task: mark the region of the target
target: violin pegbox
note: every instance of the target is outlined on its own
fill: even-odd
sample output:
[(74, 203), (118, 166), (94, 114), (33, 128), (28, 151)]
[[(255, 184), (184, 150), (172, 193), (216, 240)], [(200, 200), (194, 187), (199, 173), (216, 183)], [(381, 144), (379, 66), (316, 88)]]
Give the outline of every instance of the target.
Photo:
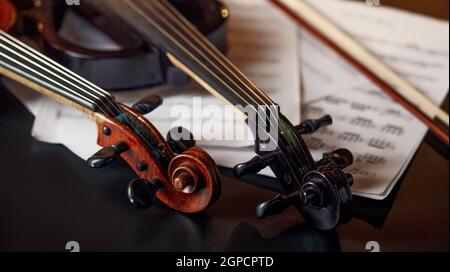
[[(150, 95), (141, 100), (131, 107), (120, 104), (122, 112), (121, 116), (114, 118), (102, 115), (96, 117), (98, 129), (98, 144), (104, 147), (87, 160), (90, 166), (96, 168), (104, 167), (120, 156), (134, 171), (138, 177), (130, 182), (127, 189), (127, 194), (131, 203), (140, 208), (150, 208), (157, 199), (177, 211), (189, 213), (201, 212), (213, 203), (218, 197), (220, 193), (220, 184), (217, 166), (211, 157), (203, 150), (192, 145), (192, 141), (175, 141), (171, 139), (167, 142), (153, 125), (143, 115), (152, 111), (162, 103), (162, 99), (155, 95)], [(179, 147), (175, 153), (173, 147)]]
[[(350, 151), (343, 149), (339, 149), (332, 152), (323, 154), (323, 158), (319, 161), (301, 177), (298, 180), (298, 186), (291, 187), (293, 181), (289, 182), (280, 178), (285, 193), (278, 195), (272, 199), (258, 205), (256, 209), (256, 214), (258, 218), (264, 218), (268, 216), (278, 214), (282, 212), (290, 206), (295, 206), (303, 216), (309, 224), (320, 230), (329, 230), (334, 228), (340, 224), (348, 221), (352, 215), (352, 195), (350, 190), (353, 180), (351, 175), (342, 171), (353, 163), (353, 157)], [(276, 150), (255, 157), (245, 163), (239, 164), (234, 167), (234, 173), (236, 177), (240, 177), (250, 174), (254, 174), (268, 166), (272, 168), (278, 177), (283, 176), (279, 162), (283, 157), (280, 150)], [(319, 128), (332, 124), (332, 118), (328, 114), (318, 119), (306, 120), (299, 125), (293, 128), (298, 136), (315, 133)], [(259, 183), (255, 185), (264, 187), (268, 189), (272, 189), (273, 185)]]

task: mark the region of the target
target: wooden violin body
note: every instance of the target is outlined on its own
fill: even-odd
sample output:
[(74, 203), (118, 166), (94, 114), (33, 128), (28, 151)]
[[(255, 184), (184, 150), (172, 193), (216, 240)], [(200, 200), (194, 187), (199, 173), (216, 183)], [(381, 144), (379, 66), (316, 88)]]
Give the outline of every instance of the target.
[[(7, 11), (9, 15), (16, 14), (11, 18), (3, 23), (3, 30), (9, 28), (16, 33), (29, 36), (36, 39), (44, 52), (63, 65), (100, 87), (110, 90), (117, 90), (164, 84), (180, 85), (188, 82), (188, 76), (183, 73), (173, 66), (153, 43), (145, 42), (119, 18), (106, 14), (92, 6), (89, 1), (85, 1), (80, 5), (67, 5), (65, 1), (53, 0), (1, 0), (6, 2), (5, 7), (15, 8), (16, 12)], [(171, 0), (172, 4), (176, 7), (195, 24), (198, 29), (209, 38), (212, 43), (223, 51), (226, 49), (226, 7), (217, 1), (189, 0), (190, 1)], [(74, 39), (60, 35), (60, 30), (68, 13), (73, 13), (85, 20), (109, 38), (117, 49), (96, 49), (95, 45), (89, 46), (78, 44)], [(148, 69), (140, 69), (143, 65)]]

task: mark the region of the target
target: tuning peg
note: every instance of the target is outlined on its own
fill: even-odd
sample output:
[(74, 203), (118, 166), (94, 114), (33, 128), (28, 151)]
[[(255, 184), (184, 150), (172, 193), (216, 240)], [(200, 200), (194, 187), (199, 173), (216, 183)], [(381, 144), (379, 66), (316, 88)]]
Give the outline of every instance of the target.
[(182, 127), (173, 127), (167, 134), (166, 139), (168, 144), (170, 145), (174, 152), (179, 154), (188, 149), (195, 146), (196, 145), (196, 141), (194, 139), (193, 135), (186, 129)]
[(136, 111), (137, 111), (143, 115), (147, 114), (151, 112), (162, 104), (163, 100), (159, 95), (152, 94), (145, 97), (140, 100), (133, 105), (132, 108)]
[(282, 212), (286, 209), (291, 206), (296, 202), (300, 201), (300, 193), (297, 191), (294, 192), (288, 195), (281, 195), (283, 194), (278, 195), (274, 198), (268, 201), (264, 202), (260, 204), (256, 207), (256, 216), (260, 219), (264, 218), (271, 215), (278, 214)]
[(299, 125), (295, 127), (297, 133), (301, 134), (311, 134), (317, 131), (319, 128), (331, 125), (332, 123), (332, 118), (330, 115), (326, 115), (318, 119), (314, 119), (306, 120)]
[(281, 194), (270, 200), (262, 203), (257, 206), (256, 210), (256, 214), (259, 219), (261, 219), (271, 215), (278, 214), (282, 212), (289, 207), (297, 203), (300, 203), (304, 205), (313, 205), (317, 207), (321, 207), (323, 202), (323, 198), (322, 194), (315, 184), (310, 183), (306, 186), (301, 189), (302, 190), (295, 191), (288, 195)]
[(272, 152), (261, 156), (256, 156), (250, 160), (244, 163), (239, 164), (234, 167), (233, 170), (235, 177), (239, 178), (246, 175), (251, 174), (255, 174), (257, 173), (274, 162), (276, 158), (279, 154), (278, 152)]
[(88, 164), (93, 168), (100, 168), (105, 166), (109, 164), (115, 160), (122, 153), (128, 149), (128, 145), (121, 141), (116, 144), (101, 149), (87, 160)]
[(349, 150), (345, 149), (338, 149), (329, 153), (324, 153), (323, 155), (323, 159), (330, 160), (334, 161), (337, 165), (339, 168), (343, 169), (353, 164), (353, 156), (351, 152)]
[(129, 201), (134, 205), (139, 208), (144, 209), (150, 208), (156, 201), (157, 197), (156, 196), (157, 191), (163, 186), (162, 182), (158, 179), (153, 179), (149, 181), (144, 179), (133, 179), (128, 185), (127, 193)]

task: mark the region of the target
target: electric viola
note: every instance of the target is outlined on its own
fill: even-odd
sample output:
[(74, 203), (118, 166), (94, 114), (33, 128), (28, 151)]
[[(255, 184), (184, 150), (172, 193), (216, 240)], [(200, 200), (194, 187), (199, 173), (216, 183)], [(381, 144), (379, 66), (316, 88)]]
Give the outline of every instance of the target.
[(256, 157), (249, 161), (235, 166), (234, 171), (236, 177), (258, 172), (267, 166), (271, 168), (285, 192), (266, 202), (259, 204), (256, 210), (257, 216), (261, 218), (281, 212), (293, 204), (311, 225), (322, 230), (330, 230), (352, 218), (352, 195), (350, 190), (353, 180), (351, 175), (342, 170), (352, 164), (353, 160), (351, 152), (345, 149), (339, 149), (323, 155), (322, 159), (315, 163), (301, 135), (315, 132), (318, 128), (332, 124), (331, 116), (326, 116), (317, 120), (308, 120), (297, 126), (292, 125), (282, 114), (278, 105), (243, 74), (216, 48), (167, 0), (94, 0), (92, 3), (119, 17), (138, 32), (144, 40), (158, 47), (174, 65), (189, 75), (205, 89), (235, 107), (245, 115), (256, 139), (255, 145)]
[(157, 198), (170, 207), (181, 212), (192, 213), (203, 211), (218, 198), (220, 191), (219, 177), (217, 168), (211, 157), (203, 150), (194, 146), (196, 141), (177, 141), (169, 137), (167, 141), (163, 138), (154, 126), (143, 116), (158, 107), (162, 102), (161, 98), (156, 95), (151, 95), (142, 99), (131, 107), (121, 104), (112, 95), (3, 31), (0, 29), (0, 74), (67, 105), (71, 106), (84, 113), (97, 123), (98, 131), (98, 144), (104, 147), (87, 160), (89, 165), (94, 168), (104, 167), (120, 157), (132, 168), (138, 177), (129, 183), (127, 193), (130, 201), (138, 207), (145, 208), (151, 206)]
[[(0, 26), (16, 35), (25, 35), (37, 41), (40, 47), (45, 54), (91, 82), (104, 89), (111, 90), (129, 89), (146, 86), (152, 86), (164, 84), (179, 85), (186, 83), (189, 77), (171, 64), (160, 50), (144, 41), (116, 16), (105, 14), (102, 10), (91, 5), (91, 1), (84, 1), (79, 5), (68, 5), (66, 1), (56, 0), (1, 0), (2, 12), (5, 12), (5, 16), (1, 16)], [(228, 10), (220, 1), (188, 0), (171, 0), (172, 4), (187, 18), (217, 47), (224, 51), (226, 50), (226, 37)], [(79, 43), (81, 31), (76, 33), (64, 33), (64, 23), (74, 17), (68, 15), (75, 15), (96, 29), (110, 40), (108, 48), (100, 49), (92, 42)], [(139, 69), (144, 66), (148, 69)]]

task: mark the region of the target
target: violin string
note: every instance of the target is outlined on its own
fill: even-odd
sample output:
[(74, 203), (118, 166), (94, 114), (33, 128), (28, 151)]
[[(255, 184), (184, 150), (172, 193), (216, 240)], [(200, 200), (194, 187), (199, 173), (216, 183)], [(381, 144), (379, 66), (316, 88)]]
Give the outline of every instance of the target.
[[(228, 89), (233, 90), (233, 89), (229, 84), (222, 80), (222, 79), (203, 63), (201, 62), (184, 47), (175, 39), (169, 34), (162, 27), (155, 22), (153, 18), (149, 17), (145, 12), (143, 12), (142, 8), (137, 6), (133, 3), (127, 0), (123, 1), (132, 9), (135, 11), (149, 23), (154, 27), (162, 34), (167, 38), (171, 40), (171, 42), (177, 45), (178, 47), (183, 49), (188, 56), (197, 61), (202, 67), (204, 69), (210, 74), (214, 76), (217, 80), (227, 87)], [(248, 100), (244, 99), (241, 95), (234, 93), (243, 101), (247, 101)]]
[[(113, 96), (107, 92), (73, 72), (43, 55), (39, 52), (31, 48), (27, 45), (11, 37), (9, 40), (18, 44), (18, 46), (22, 49), (21, 51), (40, 60), (44, 64), (42, 65), (47, 65), (52, 68), (55, 72), (64, 74), (62, 76), (67, 76), (66, 82), (68, 82), (67, 80), (74, 80), (75, 82), (85, 86), (86, 88), (103, 97), (107, 99), (110, 105), (106, 107), (108, 108), (109, 114), (103, 110), (104, 113), (113, 117), (115, 116), (114, 110), (126, 118), (126, 116), (123, 111), (116, 103)], [(137, 130), (132, 124), (132, 123), (125, 119), (127, 125), (129, 125), (133, 129)], [(93, 94), (88, 92), (84, 89), (78, 87), (78, 89), (85, 93), (96, 96)], [(72, 90), (67, 88), (65, 89), (72, 93)], [(77, 85), (71, 84), (72, 86), (77, 87)], [(96, 97), (100, 99), (102, 97)], [(112, 108), (109, 107), (112, 106)]]
[[(162, 2), (156, 1), (151, 3), (162, 13), (165, 13), (169, 20), (171, 18), (172, 23), (166, 21), (166, 25), (182, 39), (188, 43), (188, 45), (200, 54), (205, 59), (230, 80), (244, 93), (249, 97), (257, 104), (259, 103), (241, 88), (243, 87), (236, 82), (236, 79), (246, 88), (258, 96), (257, 92), (251, 89), (251, 85), (247, 85), (241, 78), (246, 78), (236, 67), (234, 72), (227, 65), (231, 62), (225, 57), (207, 41), (206, 42), (203, 35), (199, 33), (197, 29), (193, 27), (188, 23), (183, 24), (180, 18), (185, 18), (181, 15), (177, 17), (176, 14), (171, 15), (171, 10), (167, 7), (171, 4), (164, 5)], [(273, 102), (268, 99), (272, 105), (270, 106), (265, 103), (261, 97), (258, 97), (260, 106), (266, 106), (270, 115), (274, 118), (277, 125), (278, 125), (278, 116), (273, 113), (272, 107), (274, 106)], [(220, 68), (215, 65), (211, 58), (216, 60), (219, 64), (219, 66), (224, 67), (234, 77), (234, 81)], [(203, 50), (199, 49), (199, 46), (194, 45), (187, 37), (195, 41), (203, 47)], [(279, 129), (270, 121), (269, 124), (271, 130)], [(154, 14), (162, 21), (164, 21), (164, 17), (159, 16), (160, 13), (156, 11)], [(184, 30), (184, 35), (179, 32), (174, 26), (174, 25)], [(222, 60), (216, 56), (222, 56), (223, 58), (228, 60), (228, 62), (220, 61)], [(158, 3), (163, 4), (163, 6), (158, 8)], [(153, 11), (147, 6), (146, 6), (147, 11)], [(209, 57), (204, 55), (204, 53), (210, 53)], [(147, 1), (144, 5), (150, 5)], [(258, 112), (255, 113), (260, 117)], [(172, 7), (172, 11), (176, 9)]]
[[(151, 17), (150, 17), (138, 7), (126, 0), (125, 2), (142, 17), (149, 23), (159, 30), (158, 31), (169, 39), (174, 43), (193, 59), (197, 61), (201, 65), (206, 66), (198, 60), (198, 58), (193, 55), (184, 47), (178, 43), (177, 39), (169, 35), (161, 26), (157, 25)], [(228, 87), (231, 91), (235, 93), (235, 91), (219, 77), (214, 73), (205, 67), (208, 72), (218, 80)], [(278, 140), (275, 140), (271, 133), (266, 133), (274, 145), (279, 148)], [(286, 155), (282, 151), (281, 154), (285, 159), (288, 167), (291, 171), (295, 173), (292, 169), (293, 169), (288, 160)], [(263, 131), (267, 129), (261, 126), (260, 122), (256, 122), (258, 128)], [(271, 129), (274, 129), (273, 124), (269, 123)], [(257, 111), (256, 110), (256, 114), (259, 115)], [(274, 118), (277, 120), (278, 124), (278, 118)], [(275, 131), (278, 133), (278, 130)], [(269, 109), (270, 111), (270, 106)]]
[[(95, 87), (97, 93), (102, 91), (104, 94), (113, 98), (113, 96), (98, 87), (86, 80), (72, 72), (66, 68), (58, 64), (35, 50), (36, 55), (48, 64), (60, 67), (61, 71), (65, 72), (65, 74), (70, 75), (76, 75), (76, 77), (80, 79), (78, 82), (85, 85), (90, 85), (85, 87), (89, 88), (87, 89), (93, 90), (93, 88), (88, 87), (91, 86)], [(123, 117), (125, 124), (135, 131), (135, 132), (139, 134), (140, 138), (151, 148), (153, 152), (158, 153), (160, 152), (148, 141), (150, 140), (145, 137), (140, 132), (140, 130), (135, 127), (132, 122), (129, 121), (127, 116), (119, 106), (115, 102), (111, 104)], [(29, 48), (26, 44), (22, 43), (22, 46), (25, 50)], [(39, 73), (32, 69), (28, 68), (28, 70), (35, 73)], [(63, 89), (70, 91), (67, 87)], [(16, 40), (13, 38), (9, 38), (13, 41)], [(68, 78), (73, 79), (72, 76)], [(87, 93), (85, 89), (83, 91)], [(5, 33), (0, 33), (1, 35)], [(20, 57), (20, 55), (16, 55)]]
[[(178, 39), (175, 40), (179, 41), (182, 40), (200, 56), (208, 62), (217, 70), (221, 72), (224, 76), (226, 78), (234, 84), (240, 91), (251, 99), (257, 104), (262, 104), (262, 101), (257, 101), (251, 97), (249, 93), (244, 91), (244, 87), (238, 84), (237, 81), (233, 81), (228, 74), (227, 74), (212, 61), (210, 57), (206, 56), (207, 50), (202, 50), (191, 41), (192, 37), (189, 37), (189, 33), (185, 30), (183, 34), (175, 27), (180, 26), (178, 20), (173, 18), (167, 10), (167, 8), (162, 7), (158, 6), (159, 0), (154, 2), (145, 2), (147, 3), (139, 2), (145, 7), (145, 11), (152, 12), (155, 17), (166, 27), (165, 29), (173, 32)], [(154, 10), (148, 6), (154, 6), (152, 7), (159, 10)], [(161, 14), (157, 11), (161, 11)], [(168, 21), (170, 18), (171, 22)], [(183, 26), (180, 27), (183, 29)]]
[[(150, 3), (148, 2), (143, 3), (141, 2), (147, 9), (147, 11), (151, 11), (148, 5), (154, 5), (155, 8), (166, 15), (167, 19), (171, 19), (172, 23), (166, 21), (166, 25), (179, 37), (185, 41), (192, 49), (196, 51), (205, 59), (230, 80), (244, 93), (249, 97), (258, 105), (263, 105), (269, 108), (269, 110), (273, 117), (278, 121), (276, 116), (272, 112), (271, 106), (274, 106), (273, 102), (268, 99), (269, 103), (265, 102), (251, 86), (257, 87), (252, 83), (248, 84), (249, 81), (236, 67), (233, 71), (230, 61), (223, 61), (220, 57), (221, 55), (223, 59), (227, 59), (219, 51), (212, 46), (210, 44), (200, 32), (189, 23), (181, 21), (183, 17), (185, 21), (186, 19), (181, 15), (176, 14), (175, 8), (169, 9), (170, 4), (166, 3), (166, 1), (155, 1)], [(154, 14), (162, 21), (164, 21), (164, 17), (160, 16), (160, 13), (156, 11)], [(249, 95), (251, 93), (255, 94), (260, 101), (259, 103)], [(178, 30), (174, 25), (178, 27), (185, 32), (181, 34)], [(219, 63), (220, 67), (224, 67), (224, 69), (218, 67), (212, 59)], [(230, 77), (224, 70), (229, 72), (234, 79), (234, 81)], [(209, 52), (209, 57), (204, 54)], [(249, 90), (246, 92), (243, 90), (245, 89)], [(196, 44), (191, 43), (193, 40)], [(267, 104), (273, 104), (270, 106)]]
[[(167, 38), (171, 40), (171, 42), (175, 44), (187, 54), (194, 60), (198, 63), (203, 66), (206, 71), (224, 85), (230, 90), (238, 96), (244, 101), (248, 101), (238, 94), (225, 82), (216, 74), (206, 67), (205, 64), (198, 60), (198, 58), (190, 53), (184, 46), (180, 45), (176, 39), (170, 35), (159, 25), (150, 17), (139, 7), (127, 0), (125, 0), (125, 3), (136, 12), (149, 23), (154, 27), (162, 34)], [(278, 143), (269, 132), (267, 134), (271, 139), (274, 144), (278, 147)], [(263, 132), (266, 129), (262, 127), (258, 121), (257, 125)], [(257, 110), (255, 114), (258, 114)], [(251, 103), (246, 102), (249, 104)]]
[[(64, 81), (68, 83), (77, 89), (86, 94), (94, 97), (102, 102), (106, 106), (107, 112), (103, 109), (104, 113), (110, 115), (114, 116), (115, 115), (113, 110), (101, 99), (103, 98), (107, 99), (108, 103), (113, 104), (112, 102), (114, 98), (108, 93), (98, 88), (99, 90), (94, 89), (90, 87), (90, 85), (86, 84), (86, 80), (77, 80), (77, 77), (82, 78), (77, 75), (61, 65), (58, 64), (27, 45), (3, 32), (2, 35), (4, 41), (13, 46), (25, 54), (31, 57), (41, 64), (33, 63), (33, 64), (39, 67), (53, 76), (55, 76)], [(87, 90), (74, 83), (82, 85), (93, 92), (87, 92)], [(81, 98), (85, 98), (82, 93), (76, 92)], [(70, 92), (74, 92), (75, 91), (69, 88), (64, 88)], [(102, 107), (95, 102), (93, 103), (101, 108)], [(28, 57), (26, 60), (32, 62)], [(42, 67), (45, 65), (47, 68)], [(21, 57), (18, 53), (17, 55)], [(72, 80), (75, 82), (70, 82)], [(66, 77), (65, 79), (62, 77)], [(78, 77), (73, 76), (75, 75)]]
[[(141, 11), (138, 7), (132, 4), (130, 5), (129, 1), (125, 1), (128, 5), (130, 7), (133, 9), (142, 17), (149, 23), (153, 25), (156, 29), (157, 28), (160, 33), (164, 35), (174, 43), (178, 45), (183, 51), (200, 64), (204, 66), (202, 63), (185, 48), (179, 44), (175, 38), (167, 34), (167, 33), (162, 27), (155, 24), (154, 20), (148, 16), (145, 12)], [(281, 154), (283, 158), (284, 158), (286, 162), (286, 166), (289, 168), (292, 173), (296, 173), (296, 171), (294, 171), (292, 166), (285, 153), (282, 150)], [(276, 147), (280, 148), (279, 145), (278, 141), (274, 139), (272, 135), (268, 132), (267, 134)], [(221, 81), (225, 84), (216, 74), (212, 73), (209, 69), (205, 68), (211, 75), (217, 78), (217, 80)], [(263, 129), (258, 121), (257, 123), (257, 127), (261, 129), (262, 131), (266, 131), (264, 127)], [(227, 85), (229, 89), (233, 92), (235, 92), (234, 90)], [(273, 127), (272, 123), (270, 123), (270, 126)], [(278, 123), (278, 119), (276, 118), (276, 119)], [(278, 133), (278, 130), (275, 132)], [(258, 114), (258, 112), (255, 113)]]
[[(272, 110), (272, 107), (276, 107), (275, 103), (263, 92), (259, 90), (257, 86), (252, 82), (227, 58), (213, 46), (210, 42), (206, 40), (205, 36), (203, 35), (189, 22), (187, 20), (184, 16), (169, 3), (163, 0), (161, 1), (156, 1), (166, 7), (169, 12), (169, 18), (177, 25), (182, 29), (187, 29), (186, 35), (191, 35), (191, 39), (192, 39), (202, 46), (204, 51), (210, 54), (211, 58), (215, 59), (218, 62), (239, 81), (262, 101), (267, 100), (261, 104), (265, 105), (269, 109), (269, 113), (275, 120), (278, 126), (278, 106), (277, 109), (277, 114), (275, 115)], [(271, 129), (275, 129), (271, 122), (269, 124)], [(199, 46), (194, 46), (195, 49)]]
[[(157, 3), (161, 3), (169, 12), (169, 19), (171, 19), (173, 23), (185, 31), (187, 36), (189, 36), (200, 45), (204, 49), (201, 52), (205, 51), (212, 55), (211, 57), (217, 61), (236, 78), (252, 92), (262, 101), (266, 99), (271, 106), (275, 106), (274, 102), (252, 82), (244, 75), (240, 71), (233, 63), (220, 52), (194, 27), (192, 25), (184, 16), (169, 3), (165, 0), (155, 1), (157, 7)], [(297, 160), (303, 164), (305, 164), (301, 158), (301, 156), (297, 156)], [(278, 125), (279, 125), (278, 115), (274, 117)], [(272, 130), (274, 129), (271, 121), (269, 124)], [(273, 116), (271, 107), (269, 105), (270, 114)], [(165, 9), (159, 8), (160, 12), (165, 12)], [(292, 170), (292, 166), (288, 163), (288, 168)], [(300, 147), (303, 153), (304, 151), (302, 146), (300, 143)], [(194, 50), (198, 48), (198, 46), (193, 46)], [(284, 152), (282, 152), (283, 157), (286, 159)], [(278, 141), (275, 145), (279, 146)], [(183, 35), (180, 35), (183, 39)], [(171, 26), (170, 22), (168, 25)], [(177, 32), (176, 28), (174, 31)]]
[[(22, 68), (20, 68), (20, 64), (1, 52), (0, 53), (0, 68), (3, 68), (15, 74), (22, 75), (26, 75), (26, 78), (31, 81), (36, 83), (41, 86), (47, 86), (48, 89), (61, 89), (50, 83), (46, 79), (42, 79), (42, 75), (38, 74), (39, 75), (32, 75), (36, 71), (26, 71)], [(81, 99), (78, 95), (71, 93), (66, 93), (65, 95), (72, 100)], [(87, 98), (83, 98), (84, 101), (94, 105), (94, 101)]]
[[(0, 55), (2, 58), (2, 66), (11, 68), (24, 74), (28, 75), (28, 77), (32, 77), (34, 80), (34, 82), (42, 81), (56, 89), (67, 89), (66, 94), (72, 98), (76, 97), (80, 98), (78, 94), (75, 92), (70, 91), (67, 87), (37, 71), (37, 70), (32, 69), (25, 65), (21, 62), (7, 55), (0, 51)], [(89, 98), (83, 97), (86, 102), (93, 104), (95, 104), (95, 102)], [(7, 63), (7, 60), (9, 63), (13, 63), (13, 65)], [(32, 76), (31, 73), (36, 75)], [(2, 47), (3, 47), (1, 43), (0, 45)]]
[[(63, 81), (68, 83), (76, 88), (80, 88), (71, 83), (64, 79), (59, 76), (49, 72), (45, 68), (40, 65), (29, 59), (24, 60), (20, 61), (16, 59), (19, 59), (23, 57), (14, 51), (14, 50), (7, 47), (4, 44), (0, 43), (0, 47), (4, 48), (11, 53), (15, 55), (15, 58), (11, 58), (11, 57), (3, 53), (1, 54), (3, 58), (7, 59), (11, 62), (15, 63), (16, 67), (19, 66), (23, 68), (19, 68), (23, 73), (30, 75), (29, 73), (33, 73), (37, 75), (47, 83), (50, 83), (50, 85), (57, 89), (64, 90), (65, 93), (83, 99), (88, 102), (94, 105), (97, 105), (97, 103), (89, 97), (84, 96), (58, 81), (53, 78), (49, 77), (50, 76), (55, 77)], [(51, 75), (46, 75), (42, 73), (35, 69), (29, 68), (31, 67), (23, 62), (28, 62), (33, 65), (38, 67), (48, 74)], [(104, 107), (98, 107), (103, 113), (107, 114)], [(0, 39), (4, 40), (1, 36)], [(26, 70), (29, 72), (27, 74)]]
[(183, 16), (180, 13), (175, 7), (166, 1), (161, 1), (161, 4), (166, 7), (177, 20), (173, 20), (177, 23), (182, 24), (186, 29), (191, 30), (188, 33), (195, 36), (206, 51), (213, 55), (224, 64), (224, 67), (239, 78), (241, 82), (251, 88), (253, 93), (254, 93), (258, 96), (262, 96), (266, 101), (267, 105), (268, 104), (274, 105), (275, 104), (267, 94), (263, 92), (251, 81), (227, 58), (220, 52), (209, 42), (205, 38), (197, 29), (192, 27), (190, 22)]

